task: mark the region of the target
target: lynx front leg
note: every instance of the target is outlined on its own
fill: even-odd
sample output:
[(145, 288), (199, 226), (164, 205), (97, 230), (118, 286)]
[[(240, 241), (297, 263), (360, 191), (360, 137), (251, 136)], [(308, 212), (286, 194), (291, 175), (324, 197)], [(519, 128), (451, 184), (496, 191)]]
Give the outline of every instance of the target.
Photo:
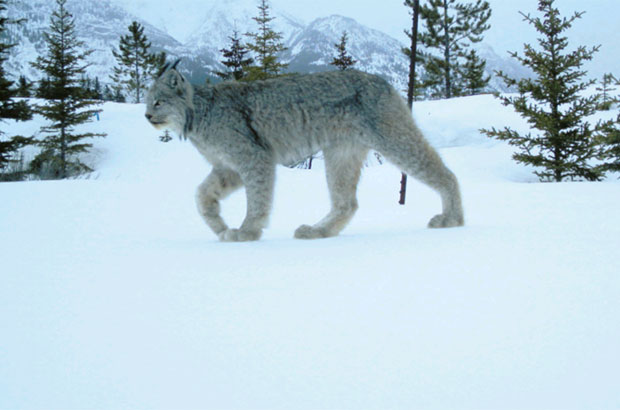
[(267, 161), (266, 163), (256, 164), (242, 173), (242, 179), (245, 186), (247, 199), (247, 209), (246, 216), (239, 229), (227, 229), (219, 234), (220, 240), (229, 242), (252, 241), (260, 239), (263, 230), (267, 224), (272, 205), (275, 180), (275, 164)]
[(197, 189), (196, 198), (197, 207), (200, 214), (211, 229), (218, 235), (227, 230), (229, 228), (220, 216), (220, 205), (219, 200), (223, 199), (243, 185), (239, 174), (229, 169), (223, 168), (214, 168), (213, 170), (205, 180)]

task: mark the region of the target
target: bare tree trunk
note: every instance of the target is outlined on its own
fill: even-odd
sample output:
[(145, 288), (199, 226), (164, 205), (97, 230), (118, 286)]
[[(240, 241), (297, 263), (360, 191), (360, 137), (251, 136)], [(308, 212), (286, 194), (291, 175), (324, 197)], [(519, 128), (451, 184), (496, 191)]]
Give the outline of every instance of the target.
[[(415, 93), (415, 71), (417, 51), (418, 15), (419, 17), (419, 0), (413, 0), (412, 36), (411, 37), (411, 49), (409, 74), (408, 95), (408, 106), (411, 111)], [(401, 180), (401, 184), (399, 204), (404, 205), (406, 199), (407, 177), (406, 173), (402, 173)]]
[(444, 39), (444, 58), (446, 66), (445, 79), (446, 94), (446, 98), (452, 98), (452, 85), (450, 59), (451, 59), (450, 50), (450, 39), (448, 31), (448, 6), (447, 1), (444, 1), (444, 30), (445, 34)]

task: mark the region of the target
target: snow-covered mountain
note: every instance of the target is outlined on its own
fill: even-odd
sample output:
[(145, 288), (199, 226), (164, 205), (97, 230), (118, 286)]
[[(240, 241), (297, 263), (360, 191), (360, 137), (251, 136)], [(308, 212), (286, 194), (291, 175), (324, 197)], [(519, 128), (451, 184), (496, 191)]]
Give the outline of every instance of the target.
[[(181, 53), (183, 47), (179, 42), (162, 31), (130, 14), (106, 0), (67, 0), (66, 9), (76, 18), (76, 32), (79, 39), (85, 42), (86, 47), (95, 51), (89, 58), (90, 67), (87, 73), (93, 77), (100, 77), (104, 82), (111, 72), (111, 68), (114, 64), (112, 53), (113, 47), (118, 47), (119, 37), (127, 32), (127, 28), (134, 19), (140, 22), (145, 28), (145, 33), (151, 42), (155, 51), (163, 49), (176, 53)], [(20, 25), (13, 25), (8, 28), (10, 39), (18, 45), (12, 49), (8, 64), (8, 71), (14, 74), (22, 74), (31, 79), (38, 79), (41, 75), (28, 64), (33, 61), (46, 50), (43, 33), (48, 30), (50, 22), (50, 16), (56, 8), (55, 2), (51, 0), (30, 0), (26, 2), (9, 2), (8, 17), (27, 20)]]
[(291, 70), (296, 71), (303, 71), (305, 67), (309, 67), (312, 71), (320, 71), (334, 68), (329, 65), (335, 55), (335, 44), (339, 43), (343, 32), (347, 32), (347, 49), (357, 62), (356, 68), (372, 73), (381, 75), (387, 79), (399, 89), (406, 89), (408, 66), (408, 60), (401, 50), (403, 46), (400, 42), (381, 32), (362, 25), (350, 18), (335, 15), (317, 19), (311, 23), (302, 31), (295, 36), (289, 44), (289, 49), (285, 55), (285, 60), (289, 61)]
[[(256, 23), (252, 18), (257, 15), (256, 1), (252, 0), (226, 0), (216, 2), (207, 12), (202, 23), (187, 39), (185, 43), (187, 50), (191, 49), (193, 55), (201, 56), (208, 62), (207, 69), (211, 71), (224, 69), (220, 62), (222, 58), (221, 49), (229, 46), (231, 36), (235, 30), (241, 36), (249, 32), (256, 32), (257, 28)], [(275, 31), (281, 33), (285, 44), (289, 44), (293, 38), (305, 28), (304, 22), (276, 9), (270, 12), (270, 16), (275, 19), (270, 23)]]
[[(134, 19), (145, 27), (145, 33), (153, 45), (152, 51), (165, 50), (170, 56), (183, 58), (182, 68), (194, 83), (201, 83), (213, 70), (222, 70), (220, 49), (229, 46), (229, 37), (235, 30), (242, 35), (257, 30), (256, 23), (252, 18), (257, 14), (256, 2), (252, 0), (225, 0), (214, 3), (206, 11), (201, 23), (183, 44), (165, 32), (165, 27), (158, 28), (152, 23), (138, 18), (119, 2), (110, 0), (68, 0), (66, 7), (75, 16), (77, 36), (94, 52), (90, 57), (88, 75), (106, 83), (115, 63), (111, 50), (118, 46), (120, 36), (127, 33), (127, 28)], [(283, 42), (288, 49), (281, 58), (290, 65), (290, 71), (301, 72), (310, 72), (334, 69), (329, 64), (335, 54), (335, 45), (345, 30), (348, 34), (348, 51), (358, 62), (357, 68), (383, 76), (401, 90), (406, 88), (408, 61), (401, 51), (403, 44), (386, 34), (363, 25), (350, 18), (336, 15), (316, 19), (309, 23), (272, 7), (269, 14), (275, 19), (271, 22), (274, 29), (283, 34)], [(8, 17), (27, 20), (20, 25), (10, 27), (7, 34), (12, 42), (19, 45), (13, 49), (7, 67), (9, 72), (16, 76), (22, 74), (33, 80), (40, 78), (40, 74), (29, 65), (37, 56), (45, 52), (44, 33), (49, 28), (49, 17), (56, 7), (54, 0), (30, 0), (26, 2), (9, 2)], [(487, 70), (491, 75), (497, 68), (519, 76), (523, 75), (515, 63), (499, 56), (489, 47), (483, 47), (481, 52), (488, 62)], [(504, 85), (495, 80), (494, 87), (501, 90)]]

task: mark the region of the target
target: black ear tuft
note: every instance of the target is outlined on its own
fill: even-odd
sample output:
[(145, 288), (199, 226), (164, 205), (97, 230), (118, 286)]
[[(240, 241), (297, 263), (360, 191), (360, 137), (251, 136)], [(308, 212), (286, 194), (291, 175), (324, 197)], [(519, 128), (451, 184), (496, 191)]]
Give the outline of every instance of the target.
[(168, 69), (170, 65), (170, 63), (165, 63), (160, 69), (157, 74), (156, 78), (160, 78)]
[(163, 65), (158, 72), (156, 78), (160, 78), (166, 71), (171, 70), (175, 70), (181, 60), (180, 58), (178, 59), (172, 63), (168, 62)]

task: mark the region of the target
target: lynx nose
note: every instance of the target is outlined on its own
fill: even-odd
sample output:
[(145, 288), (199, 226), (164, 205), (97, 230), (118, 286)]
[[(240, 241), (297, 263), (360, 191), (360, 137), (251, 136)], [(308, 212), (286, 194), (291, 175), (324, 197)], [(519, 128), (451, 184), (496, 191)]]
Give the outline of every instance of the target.
[(150, 121), (153, 117), (151, 114), (147, 113), (145, 115), (146, 119)]

